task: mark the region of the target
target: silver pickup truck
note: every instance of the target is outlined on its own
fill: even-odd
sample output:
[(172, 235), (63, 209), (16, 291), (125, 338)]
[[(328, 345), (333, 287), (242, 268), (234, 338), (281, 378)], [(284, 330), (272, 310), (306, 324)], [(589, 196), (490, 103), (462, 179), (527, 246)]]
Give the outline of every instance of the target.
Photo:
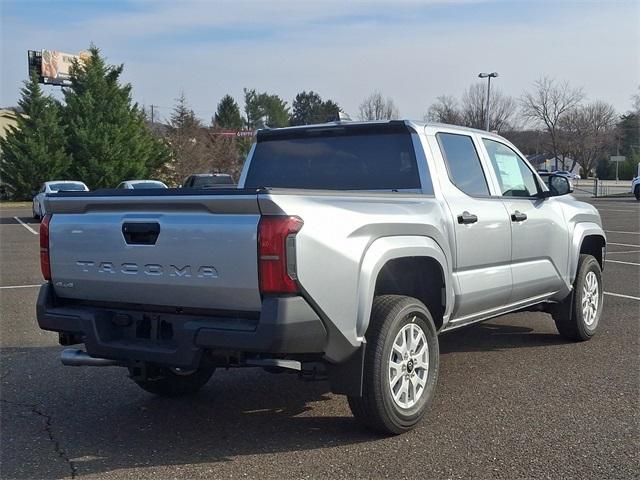
[(48, 194), (41, 230), (41, 263), (45, 280), (36, 305), (40, 328), (58, 332), (61, 345), (84, 344), (84, 349), (66, 349), (61, 353), (64, 365), (123, 366), (138, 385), (154, 394), (176, 396), (195, 392), (207, 382), (217, 367), (261, 366), (270, 371), (298, 371), (301, 376), (328, 378), (333, 392), (346, 394), (353, 414), (362, 424), (394, 435), (412, 428), (423, 416), (434, 396), (439, 366), (438, 334), (513, 311), (533, 308), (550, 312), (561, 335), (571, 341), (587, 340), (596, 332), (603, 306), (602, 275), (606, 241), (597, 209), (572, 197), (570, 180), (551, 174), (544, 183), (514, 146), (495, 134), (452, 126), (404, 121), (366, 123), (337, 123), (260, 131), (245, 164), (237, 189), (101, 190)]

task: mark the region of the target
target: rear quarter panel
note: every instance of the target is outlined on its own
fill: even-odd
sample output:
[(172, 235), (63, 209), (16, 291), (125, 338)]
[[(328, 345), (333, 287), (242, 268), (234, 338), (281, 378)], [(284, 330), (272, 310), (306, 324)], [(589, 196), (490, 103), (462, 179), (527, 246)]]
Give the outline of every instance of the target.
[[(396, 248), (399, 256), (403, 252), (412, 256), (438, 256), (447, 277), (451, 254), (446, 236), (448, 230), (442, 205), (435, 197), (416, 194), (388, 193), (383, 194), (305, 193), (296, 192), (295, 195), (269, 195), (259, 198), (262, 213), (296, 215), (303, 219), (304, 225), (296, 238), (297, 273), (300, 284), (335, 327), (344, 335), (352, 349), (344, 348), (330, 342), (325, 353), (330, 360), (339, 361), (361, 344), (368, 323), (375, 279), (384, 259), (393, 257), (392, 249)], [(386, 240), (383, 248), (370, 249), (379, 238)], [(369, 250), (373, 255), (367, 257)]]

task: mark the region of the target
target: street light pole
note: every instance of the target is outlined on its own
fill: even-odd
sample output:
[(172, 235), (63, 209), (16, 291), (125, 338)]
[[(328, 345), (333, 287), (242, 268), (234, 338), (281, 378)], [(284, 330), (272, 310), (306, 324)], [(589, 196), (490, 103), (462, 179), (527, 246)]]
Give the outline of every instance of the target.
[(477, 76), (480, 78), (488, 78), (487, 95), (485, 115), (485, 129), (489, 132), (490, 124), (490, 111), (489, 113), (490, 105), (490, 88), (491, 78), (495, 78), (499, 76), (497, 72), (490, 73), (481, 73)]

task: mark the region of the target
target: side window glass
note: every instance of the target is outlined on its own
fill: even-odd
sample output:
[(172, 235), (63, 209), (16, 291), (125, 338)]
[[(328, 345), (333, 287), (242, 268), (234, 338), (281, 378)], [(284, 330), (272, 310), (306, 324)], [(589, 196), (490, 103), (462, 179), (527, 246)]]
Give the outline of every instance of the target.
[(489, 195), (488, 185), (476, 150), (471, 137), (466, 135), (443, 133), (438, 133), (437, 137), (448, 168), (450, 178), (455, 185), (462, 191), (467, 194), (473, 196), (484, 196)]
[(538, 194), (539, 190), (539, 185), (533, 172), (515, 151), (503, 144), (489, 139), (482, 139), (486, 148), (497, 177), (500, 187), (502, 196), (515, 197), (532, 197)]

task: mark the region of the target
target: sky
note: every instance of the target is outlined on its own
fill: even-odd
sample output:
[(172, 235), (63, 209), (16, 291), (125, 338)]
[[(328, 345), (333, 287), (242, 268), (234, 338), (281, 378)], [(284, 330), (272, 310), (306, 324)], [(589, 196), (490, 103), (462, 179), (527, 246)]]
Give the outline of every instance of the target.
[[(197, 114), (208, 122), (222, 96), (230, 93), (242, 106), (243, 86), (279, 95), (290, 104), (299, 91), (312, 90), (337, 102), (347, 114), (356, 119), (360, 102), (373, 90), (393, 99), (403, 118), (421, 119), (437, 96), (444, 94), (459, 96), (484, 71), (500, 73), (491, 85), (516, 98), (543, 74), (585, 89), (587, 100), (607, 100), (622, 114), (631, 108), (631, 96), (637, 93), (640, 82), (640, 1), (403, 0), (308, 1), (271, 0), (263, 1), (145, 0), (111, 1), (89, 0), (0, 0), (1, 46), (0, 107), (16, 106), (23, 80), (27, 77), (27, 50), (57, 50), (73, 53), (86, 49), (93, 41), (111, 64), (125, 64), (122, 80), (133, 84), (133, 97), (142, 106), (156, 105), (159, 116), (166, 119), (181, 91)], [(46, 91), (59, 93), (59, 87), (45, 86)]]

